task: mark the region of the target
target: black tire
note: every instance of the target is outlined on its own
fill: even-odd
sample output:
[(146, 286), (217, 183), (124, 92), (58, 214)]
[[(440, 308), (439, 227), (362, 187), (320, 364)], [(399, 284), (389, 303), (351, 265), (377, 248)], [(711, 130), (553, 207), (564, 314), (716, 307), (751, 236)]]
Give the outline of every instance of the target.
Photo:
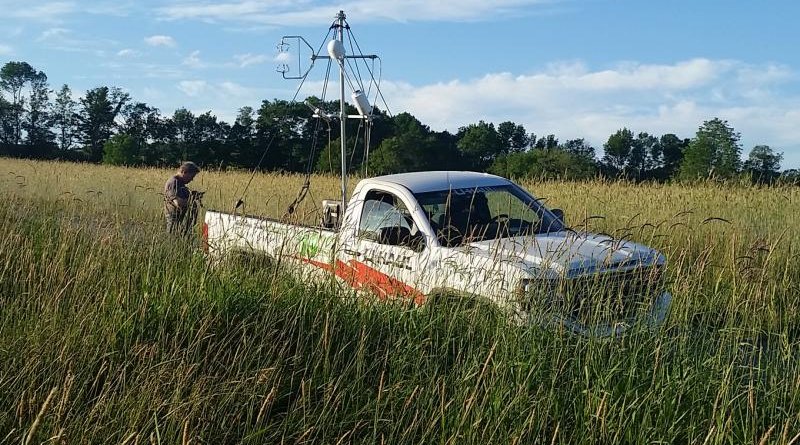
[(256, 251), (246, 251), (238, 250), (229, 253), (225, 256), (224, 261), (226, 267), (242, 271), (249, 274), (272, 273), (276, 270), (277, 262), (269, 255), (265, 253)]
[(430, 312), (432, 316), (442, 316), (448, 319), (460, 319), (466, 321), (489, 320), (493, 320), (501, 316), (501, 310), (492, 302), (482, 297), (468, 294), (451, 290), (434, 290), (427, 298), (424, 307)]

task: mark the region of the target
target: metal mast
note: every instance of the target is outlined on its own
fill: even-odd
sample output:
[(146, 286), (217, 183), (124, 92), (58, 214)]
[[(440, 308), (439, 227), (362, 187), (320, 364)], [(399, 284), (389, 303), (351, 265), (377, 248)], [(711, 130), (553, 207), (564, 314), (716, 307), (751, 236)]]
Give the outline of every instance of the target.
[[(342, 203), (342, 213), (346, 209), (347, 201), (347, 176), (346, 153), (346, 123), (347, 119), (345, 103), (345, 89), (344, 54), (342, 54), (342, 58), (338, 60), (339, 66), (340, 100), (340, 131), (341, 153), (341, 171), (342, 179), (341, 183)], [(336, 17), (337, 18), (339, 30), (338, 35), (338, 40), (344, 45), (345, 13), (340, 10)]]
[[(289, 46), (289, 41), (296, 41), (298, 46), (305, 45), (311, 52), (311, 59), (312, 63), (305, 72), (301, 69), (299, 51), (298, 52), (298, 72), (303, 72), (302, 75), (288, 75), (290, 67), (286, 64), (280, 65), (277, 70), (281, 73), (284, 79), (304, 80), (317, 59), (335, 59), (339, 66), (340, 108), (338, 117), (340, 121), (341, 189), (342, 212), (344, 211), (347, 201), (347, 188), (346, 123), (347, 119), (359, 119), (367, 121), (365, 159), (368, 157), (369, 131), (371, 120), (372, 108), (361, 90), (354, 91), (353, 99), (360, 114), (352, 115), (346, 114), (345, 83), (348, 79), (345, 70), (345, 59), (377, 59), (378, 56), (360, 54), (346, 55), (344, 45), (344, 32), (350, 28), (346, 21), (346, 14), (340, 10), (336, 16), (334, 22), (329, 29), (336, 29), (333, 37), (328, 46), (328, 55), (317, 54), (309, 43), (301, 36), (284, 36), (278, 47), (281, 52), (285, 51)], [(309, 104), (314, 112), (314, 116), (328, 121), (335, 116), (326, 114), (318, 108)]]

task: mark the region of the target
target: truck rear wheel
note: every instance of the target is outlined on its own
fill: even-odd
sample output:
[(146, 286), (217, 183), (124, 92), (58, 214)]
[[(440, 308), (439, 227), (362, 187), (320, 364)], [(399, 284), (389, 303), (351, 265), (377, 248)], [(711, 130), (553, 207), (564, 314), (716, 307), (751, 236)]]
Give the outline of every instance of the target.
[(229, 253), (224, 257), (224, 266), (240, 270), (246, 273), (251, 274), (270, 272), (275, 272), (278, 263), (269, 255), (265, 253), (256, 251), (247, 251), (237, 250)]

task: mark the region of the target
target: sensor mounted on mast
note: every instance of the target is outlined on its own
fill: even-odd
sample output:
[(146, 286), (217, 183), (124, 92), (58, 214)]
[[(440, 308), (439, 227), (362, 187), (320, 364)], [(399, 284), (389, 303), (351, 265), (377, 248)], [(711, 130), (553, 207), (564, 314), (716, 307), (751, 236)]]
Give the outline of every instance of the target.
[[(326, 49), (327, 55), (321, 54), (322, 44), (316, 52), (304, 37), (295, 35), (283, 36), (277, 47), (279, 53), (277, 58), (281, 63), (277, 68), (284, 79), (300, 80), (302, 85), (318, 59), (326, 59), (337, 64), (339, 68), (339, 101), (340, 109), (338, 114), (326, 113), (318, 107), (307, 103), (313, 112), (313, 116), (329, 122), (333, 119), (340, 119), (341, 163), (341, 183), (342, 203), (347, 203), (347, 152), (346, 123), (347, 119), (359, 119), (365, 124), (365, 166), (368, 159), (371, 126), (374, 108), (370, 102), (361, 79), (357, 60), (380, 60), (377, 55), (363, 55), (357, 42), (353, 45), (354, 39), (344, 12), (339, 11), (325, 39), (327, 40)], [(346, 114), (346, 101), (345, 88), (348, 84), (351, 90), (351, 101), (359, 114), (350, 115)], [(348, 33), (348, 40), (352, 54), (347, 54), (345, 47), (345, 33)], [(305, 60), (310, 60), (308, 66), (304, 67), (302, 53), (310, 52), (310, 56)], [(370, 73), (371, 81), (375, 82), (373, 71), (368, 65), (365, 69)], [(294, 56), (290, 51), (293, 47), (297, 49), (296, 65)], [(348, 69), (357, 76), (351, 79)], [(376, 93), (380, 95), (379, 85), (376, 83)], [(355, 69), (352, 64), (352, 59), (356, 60)], [(327, 41), (332, 31), (334, 37)], [(327, 76), (324, 89), (327, 90)]]

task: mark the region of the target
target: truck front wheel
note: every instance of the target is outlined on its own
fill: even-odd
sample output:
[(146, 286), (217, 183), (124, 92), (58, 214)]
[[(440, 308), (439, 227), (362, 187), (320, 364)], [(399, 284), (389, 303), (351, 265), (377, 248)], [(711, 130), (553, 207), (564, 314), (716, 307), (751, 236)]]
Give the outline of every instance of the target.
[(472, 322), (481, 320), (484, 321), (495, 320), (501, 315), (498, 307), (493, 303), (482, 297), (448, 289), (435, 290), (428, 295), (424, 307), (432, 316), (441, 317), (448, 320), (457, 318)]

